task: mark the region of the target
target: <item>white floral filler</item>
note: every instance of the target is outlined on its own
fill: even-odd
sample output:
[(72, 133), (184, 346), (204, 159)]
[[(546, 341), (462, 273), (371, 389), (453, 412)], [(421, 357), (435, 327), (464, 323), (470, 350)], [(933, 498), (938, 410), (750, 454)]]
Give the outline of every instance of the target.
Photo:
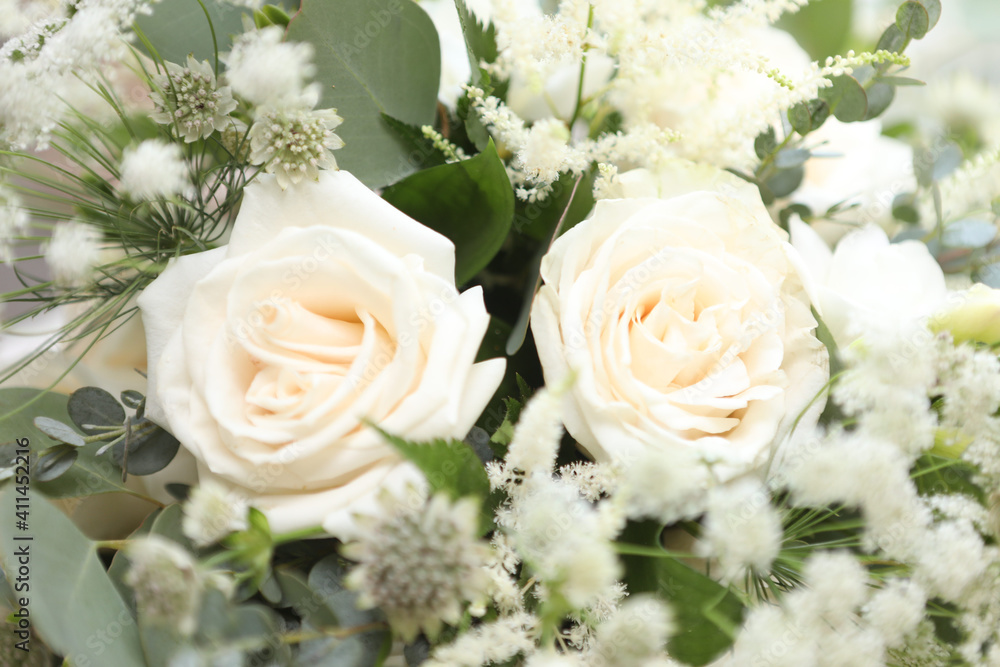
[(576, 377), (564, 403), (564, 419), (568, 430), (596, 461), (631, 463), (649, 449), (666, 453), (692, 450), (724, 480), (766, 464), (776, 444), (829, 378), (827, 351), (812, 333), (816, 326), (799, 273), (797, 253), (769, 217), (756, 188), (721, 170), (680, 162), (657, 173), (639, 169), (619, 176), (618, 186), (625, 199), (599, 201), (591, 216), (558, 239), (542, 262), (543, 285), (533, 307), (531, 325), (548, 386)]
[(375, 490), (423, 478), (364, 419), (414, 440), (465, 436), (498, 386), (505, 367), (503, 359), (473, 363), (489, 321), (479, 287), (459, 294), (454, 284), (454, 247), (451, 242), (396, 210), (345, 171), (323, 171), (316, 182), (309, 181), (281, 190), (273, 176), (263, 176), (247, 188), (228, 246), (176, 259), (138, 298), (147, 335), (149, 375), (146, 415), (172, 432), (198, 460), (200, 476), (236, 491), (265, 513), (276, 533), (321, 525), (335, 536), (350, 533), (351, 515), (375, 500)]

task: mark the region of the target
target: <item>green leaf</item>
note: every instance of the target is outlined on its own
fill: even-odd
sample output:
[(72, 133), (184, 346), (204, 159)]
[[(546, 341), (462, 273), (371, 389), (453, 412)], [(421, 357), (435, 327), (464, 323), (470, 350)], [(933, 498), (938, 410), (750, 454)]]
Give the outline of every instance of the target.
[(789, 195), (797, 189), (801, 183), (804, 177), (804, 169), (801, 164), (797, 166), (779, 171), (766, 181), (766, 186), (775, 197), (784, 197)]
[[(36, 455), (57, 443), (33, 426), (32, 415), (43, 415), (65, 423), (71, 421), (67, 409), (67, 396), (55, 393), (23, 388), (1, 388), (0, 393), (0, 414), (6, 414), (43, 394), (34, 403), (4, 420), (0, 420), (0, 432), (16, 438), (29, 438), (31, 451)], [(35, 481), (34, 488), (52, 498), (80, 497), (118, 491), (132, 493), (121, 481), (122, 470), (111, 462), (109, 457), (96, 457), (95, 452), (102, 447), (101, 443), (92, 443), (78, 449), (78, 460), (68, 471), (55, 480), (48, 482)]]
[(972, 249), (983, 248), (990, 244), (997, 236), (997, 228), (992, 222), (984, 220), (967, 218), (950, 223), (944, 228), (942, 241), (945, 246), (951, 248), (965, 248)]
[(787, 148), (782, 150), (775, 156), (774, 165), (779, 169), (787, 169), (799, 166), (805, 163), (810, 158), (811, 153), (808, 149), (798, 148)]
[(484, 268), (499, 250), (509, 231), (514, 211), (514, 195), (504, 166), (491, 141), (486, 150), (470, 159), (423, 170), (386, 189), (383, 193), (383, 198), (398, 209), (452, 240), (456, 247), (456, 283), (463, 284)]
[[(278, 25), (283, 27), (287, 27), (290, 21), (289, 15), (280, 7), (273, 5), (264, 5), (258, 10), (267, 20), (271, 25)], [(255, 12), (255, 20), (256, 18), (257, 11)]]
[(894, 218), (910, 224), (915, 224), (919, 222), (920, 217), (917, 205), (915, 193), (901, 193), (894, 198), (892, 205), (892, 214)]
[(429, 17), (411, 0), (303, 0), (300, 12), (292, 18), (287, 34), (287, 40), (308, 43), (315, 48), (316, 80), (324, 87), (320, 107), (334, 107), (345, 120), (336, 132), (346, 143), (336, 154), (337, 163), (371, 188), (380, 188), (397, 181), (426, 165), (426, 156), (412, 153), (396, 133), (381, 117), (383, 113), (414, 126), (432, 124), (435, 116), (440, 68), (440, 50), (437, 33)]
[(219, 54), (231, 49), (231, 36), (243, 33), (242, 16), (250, 11), (230, 3), (193, 0), (163, 0), (153, 6), (153, 15), (140, 15), (136, 20), (136, 24), (164, 60), (176, 63), (185, 63), (188, 54), (193, 54), (196, 59), (214, 62), (216, 51), (213, 45), (213, 28)]
[[(82, 535), (71, 520), (44, 498), (34, 495), (31, 499), (30, 533), (31, 541), (16, 540), (7, 535), (0, 542), (0, 562), (9, 579), (17, 584), (13, 573), (19, 572), (19, 549), (27, 548), (29, 552), (30, 586), (30, 618), (33, 630), (55, 651), (68, 657), (74, 665), (100, 665), (104, 667), (138, 667), (145, 665), (134, 618), (108, 576), (96, 552), (95, 545)], [(12, 485), (0, 490), (0, 509), (6, 517), (13, 516), (16, 494)]]
[(901, 5), (897, 11), (895, 21), (896, 25), (904, 35), (905, 37), (919, 40), (925, 36), (930, 27), (930, 18), (928, 10), (919, 2), (915, 0), (909, 0)]
[[(622, 561), (626, 569), (625, 582), (631, 594), (649, 592), (657, 594), (673, 606), (678, 630), (667, 645), (671, 657), (687, 664), (700, 666), (709, 663), (732, 644), (734, 632), (741, 623), (744, 607), (735, 594), (715, 581), (673, 558), (630, 555), (622, 555)], [(628, 523), (620, 538), (623, 543), (646, 547), (662, 548), (659, 541), (663, 526), (651, 521)]]
[(876, 118), (886, 111), (891, 104), (895, 96), (895, 87), (882, 79), (871, 85), (867, 91), (867, 96), (868, 108), (864, 119), (868, 120)]
[(793, 129), (799, 134), (804, 136), (812, 131), (812, 120), (809, 108), (806, 103), (799, 103), (788, 109), (788, 119)]
[(596, 170), (590, 170), (584, 176), (573, 195), (573, 187), (578, 176), (565, 172), (554, 184), (549, 196), (538, 202), (517, 202), (513, 226), (516, 231), (533, 239), (549, 241), (557, 223), (565, 210), (566, 216), (560, 235), (566, 232), (585, 218), (594, 207), (593, 184), (596, 174)]
[(883, 33), (876, 46), (876, 50), (883, 50), (895, 53), (902, 53), (909, 41), (903, 31), (895, 24), (891, 24)]
[(777, 147), (777, 142), (774, 127), (769, 127), (768, 129), (757, 136), (754, 142), (754, 150), (757, 157), (762, 160), (774, 152)]
[(424, 136), (421, 128), (400, 121), (386, 114), (382, 114), (383, 121), (391, 127), (401, 139), (405, 141), (412, 152), (417, 153), (424, 157), (424, 168), (446, 164), (446, 158), (438, 149), (433, 146), (433, 142)]
[(139, 392), (134, 390), (125, 390), (120, 394), (121, 401), (124, 405), (132, 409), (137, 409), (144, 403), (145, 399), (143, 395)]
[(934, 28), (940, 19), (942, 8), (941, 0), (918, 0), (928, 13), (929, 21), (929, 25), (928, 29)]
[(914, 78), (899, 76), (881, 76), (878, 81), (898, 87), (903, 86), (926, 86), (925, 82)]
[(81, 447), (86, 445), (84, 438), (79, 434), (67, 425), (57, 420), (46, 417), (35, 417), (34, 424), (37, 429), (54, 440), (71, 445), (75, 447)]
[[(479, 72), (481, 60), (490, 63), (495, 61), (498, 55), (495, 33), (495, 29), (492, 23), (484, 26), (468, 8), (463, 0), (454, 0), (462, 27), (472, 72)], [(474, 73), (473, 79), (477, 78)]]
[(165, 468), (175, 458), (180, 446), (179, 441), (166, 431), (151, 422), (143, 420), (138, 424), (147, 428), (127, 442), (128, 452), (127, 462), (125, 458), (126, 441), (124, 439), (111, 449), (112, 458), (117, 466), (127, 465), (127, 473), (140, 476), (152, 474)]
[(84, 387), (70, 394), (67, 407), (70, 416), (74, 423), (89, 435), (98, 435), (108, 432), (104, 429), (94, 427), (119, 427), (123, 425), (126, 417), (124, 409), (114, 397), (106, 391), (97, 387)]
[(828, 103), (833, 114), (837, 119), (843, 122), (854, 122), (863, 120), (867, 114), (868, 102), (864, 88), (856, 79), (848, 75), (843, 75), (831, 78), (833, 86), (820, 90), (820, 97)]
[(36, 465), (33, 474), (33, 480), (42, 482), (54, 480), (69, 470), (78, 457), (78, 450), (70, 445), (58, 445), (43, 453), (36, 461)]

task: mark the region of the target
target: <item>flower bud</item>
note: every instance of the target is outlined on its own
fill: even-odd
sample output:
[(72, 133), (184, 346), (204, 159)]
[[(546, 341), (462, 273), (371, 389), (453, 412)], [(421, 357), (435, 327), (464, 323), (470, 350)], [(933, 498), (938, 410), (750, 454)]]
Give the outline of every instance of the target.
[(930, 327), (934, 332), (950, 331), (955, 342), (959, 343), (970, 341), (994, 345), (1000, 344), (1000, 290), (994, 289), (982, 284), (976, 284), (961, 294), (962, 300), (956, 305), (944, 310), (932, 319)]

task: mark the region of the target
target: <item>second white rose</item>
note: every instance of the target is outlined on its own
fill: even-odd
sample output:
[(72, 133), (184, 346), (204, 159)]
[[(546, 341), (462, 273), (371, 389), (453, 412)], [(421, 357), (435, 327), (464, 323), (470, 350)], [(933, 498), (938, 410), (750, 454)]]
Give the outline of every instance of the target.
[(564, 419), (568, 432), (598, 461), (629, 460), (647, 448), (665, 452), (694, 449), (724, 480), (753, 469), (767, 461), (772, 447), (828, 380), (828, 354), (813, 333), (816, 326), (796, 265), (798, 256), (768, 215), (755, 188), (724, 172), (682, 163), (657, 175), (641, 169), (620, 176), (621, 199), (599, 201), (592, 215), (557, 240), (541, 265), (544, 283), (533, 307), (532, 328), (547, 384), (554, 385), (575, 376), (565, 404)]

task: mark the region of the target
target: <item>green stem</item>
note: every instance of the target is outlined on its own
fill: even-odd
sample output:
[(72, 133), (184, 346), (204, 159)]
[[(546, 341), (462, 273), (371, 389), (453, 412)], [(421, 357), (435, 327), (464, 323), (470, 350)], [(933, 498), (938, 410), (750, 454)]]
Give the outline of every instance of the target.
[[(577, 87), (575, 107), (571, 118), (568, 125), (570, 130), (579, 116), (582, 107), (583, 97), (583, 92), (587, 59), (588, 45), (584, 44)], [(592, 4), (588, 8), (587, 34), (593, 26), (594, 12), (594, 8)]]
[(275, 546), (306, 538), (325, 534), (324, 529), (320, 526), (311, 527), (272, 536), (272, 541)]

